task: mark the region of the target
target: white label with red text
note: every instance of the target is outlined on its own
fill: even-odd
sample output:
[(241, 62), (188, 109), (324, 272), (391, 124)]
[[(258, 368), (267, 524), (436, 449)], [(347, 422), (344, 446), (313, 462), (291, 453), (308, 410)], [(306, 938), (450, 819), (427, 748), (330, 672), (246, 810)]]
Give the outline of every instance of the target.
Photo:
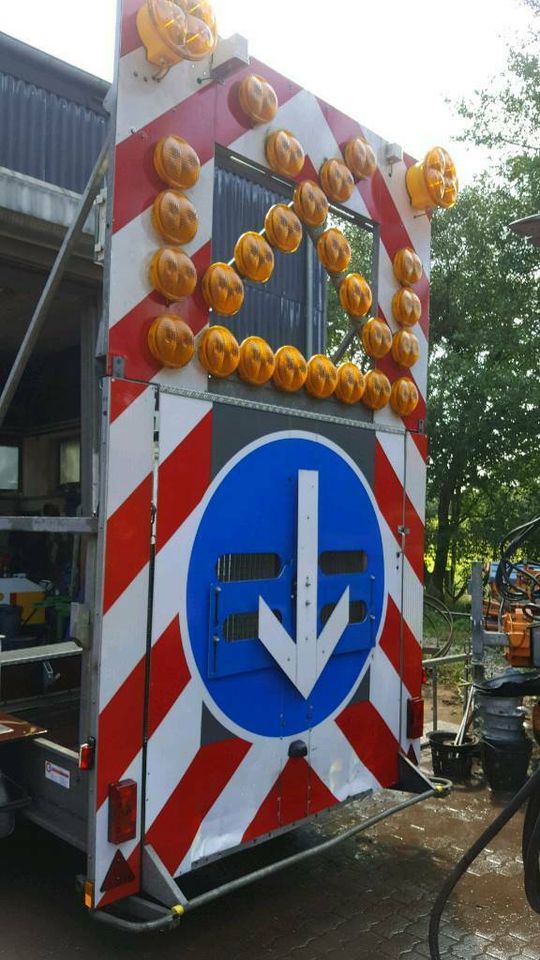
[(45, 778), (57, 784), (65, 789), (70, 789), (71, 774), (69, 770), (60, 767), (50, 761), (45, 761)]

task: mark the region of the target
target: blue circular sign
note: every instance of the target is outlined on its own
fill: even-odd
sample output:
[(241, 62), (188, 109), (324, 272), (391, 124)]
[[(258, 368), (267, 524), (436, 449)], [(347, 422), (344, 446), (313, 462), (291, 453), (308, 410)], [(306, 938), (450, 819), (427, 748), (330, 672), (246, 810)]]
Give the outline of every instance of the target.
[(194, 661), (213, 702), (233, 723), (254, 734), (273, 737), (290, 736), (315, 726), (332, 714), (355, 689), (369, 653), (376, 642), (383, 612), (385, 588), (383, 544), (375, 508), (366, 483), (357, 467), (334, 445), (303, 435), (277, 434), (249, 448), (221, 472), (204, 507), (192, 549), (187, 582), (187, 623)]

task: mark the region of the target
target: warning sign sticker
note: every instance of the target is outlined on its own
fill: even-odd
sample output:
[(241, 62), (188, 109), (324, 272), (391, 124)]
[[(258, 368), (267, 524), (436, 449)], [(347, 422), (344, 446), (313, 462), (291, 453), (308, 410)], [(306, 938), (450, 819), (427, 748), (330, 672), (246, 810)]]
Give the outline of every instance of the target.
[(69, 770), (60, 767), (49, 761), (45, 761), (45, 778), (57, 784), (65, 789), (70, 789), (71, 774)]

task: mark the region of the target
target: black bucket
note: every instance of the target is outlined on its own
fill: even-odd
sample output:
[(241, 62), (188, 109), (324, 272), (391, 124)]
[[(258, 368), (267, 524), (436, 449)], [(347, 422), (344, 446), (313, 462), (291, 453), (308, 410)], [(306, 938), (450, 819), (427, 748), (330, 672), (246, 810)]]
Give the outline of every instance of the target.
[(489, 786), (493, 792), (500, 792), (517, 793), (528, 779), (528, 769), (532, 752), (532, 742), (527, 737), (512, 743), (491, 741), (484, 738), (482, 742), (482, 766)]
[(470, 780), (472, 772), (472, 762), (478, 747), (478, 740), (467, 735), (462, 745), (456, 746), (454, 743), (457, 733), (449, 731), (439, 730), (426, 733), (431, 748), (433, 771), (435, 775), (462, 783)]

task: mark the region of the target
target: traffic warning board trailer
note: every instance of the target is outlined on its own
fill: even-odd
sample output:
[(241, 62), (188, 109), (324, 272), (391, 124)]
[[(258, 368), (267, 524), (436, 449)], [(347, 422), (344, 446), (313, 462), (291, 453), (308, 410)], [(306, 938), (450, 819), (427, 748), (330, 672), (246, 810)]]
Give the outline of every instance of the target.
[[(182, 894), (182, 877), (204, 864), (256, 844), (350, 800), (390, 787), (431, 795), (434, 787), (416, 771), (422, 727), (421, 668), (423, 553), (426, 455), (425, 414), (429, 313), (430, 209), (455, 203), (457, 183), (451, 158), (436, 147), (420, 163), (262, 63), (250, 59), (242, 37), (219, 40), (210, 3), (166, 0), (119, 1), (118, 56), (111, 108), (103, 313), (91, 390), (99, 401), (94, 498), (90, 517), (40, 519), (44, 531), (61, 529), (77, 536), (85, 578), (58, 656), (82, 656), (78, 751), (58, 744), (37, 725), (0, 765), (29, 799), (25, 814), (87, 851), (84, 903), (105, 920), (129, 926), (107, 909), (124, 900), (143, 917), (139, 928), (167, 925), (230, 886), (190, 902)], [(345, 332), (331, 350), (315, 301), (326, 273), (335, 289)], [(302, 287), (305, 307), (301, 344), (275, 338), (293, 316), (287, 284), (292, 276)], [(3, 415), (47, 311), (47, 296), (39, 306), (0, 403)], [(225, 243), (236, 200), (248, 191), (264, 215)], [(55, 644), (0, 655), (3, 666), (55, 658)], [(356, 268), (356, 235), (368, 236), (372, 255), (368, 278)], [(78, 219), (81, 227), (100, 182), (105, 158), (100, 158)], [(49, 284), (71, 248), (69, 235)]]

